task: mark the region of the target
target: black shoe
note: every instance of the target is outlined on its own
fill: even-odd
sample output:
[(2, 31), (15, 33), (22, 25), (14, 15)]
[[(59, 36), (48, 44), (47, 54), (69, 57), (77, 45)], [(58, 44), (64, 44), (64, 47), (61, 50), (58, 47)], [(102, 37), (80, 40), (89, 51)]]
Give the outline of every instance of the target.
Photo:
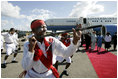
[(6, 68), (6, 66), (7, 68), (6, 63), (5, 63), (1, 65), (2, 68)]
[(17, 63), (19, 62), (14, 60), (10, 63)]
[(69, 76), (69, 73), (65, 70), (64, 69), (63, 74), (66, 74), (64, 75)]

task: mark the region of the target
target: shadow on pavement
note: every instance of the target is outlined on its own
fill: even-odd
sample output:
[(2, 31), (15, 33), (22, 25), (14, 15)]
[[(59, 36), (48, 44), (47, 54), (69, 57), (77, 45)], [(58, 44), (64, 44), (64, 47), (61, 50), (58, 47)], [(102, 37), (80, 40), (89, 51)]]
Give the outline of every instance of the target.
[(60, 78), (62, 78), (64, 74), (63, 72), (62, 72), (59, 77)]
[(80, 53), (85, 53), (87, 51), (84, 49), (80, 50), (77, 50), (76, 53), (82, 52)]
[(66, 65), (68, 63), (58, 63), (58, 65)]

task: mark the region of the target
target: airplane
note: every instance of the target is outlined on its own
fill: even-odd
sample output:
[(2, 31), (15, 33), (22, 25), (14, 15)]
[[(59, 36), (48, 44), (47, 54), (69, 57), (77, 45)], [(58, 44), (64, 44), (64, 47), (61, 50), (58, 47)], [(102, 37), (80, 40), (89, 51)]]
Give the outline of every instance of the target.
[[(103, 26), (107, 29), (105, 29), (107, 33), (108, 31), (111, 35), (112, 37), (117, 31), (117, 25), (115, 24), (108, 24)], [(97, 28), (92, 29), (98, 33), (101, 31), (101, 28), (97, 27), (99, 28)]]
[[(51, 30), (53, 32), (59, 31), (70, 30), (73, 28), (74, 28), (79, 24), (83, 25), (82, 26), (82, 28), (87, 27), (99, 25), (103, 25), (104, 27), (105, 32), (110, 32), (111, 36), (112, 35), (116, 32), (117, 32), (117, 24), (116, 26), (117, 22), (117, 18), (115, 17), (95, 17), (85, 18), (81, 17), (79, 18), (54, 18), (46, 20), (45, 22), (47, 26), (47, 30)], [(92, 29), (83, 31), (84, 33), (91, 32), (89, 31), (93, 30), (97, 32), (100, 32), (101, 30), (101, 28), (96, 28)]]

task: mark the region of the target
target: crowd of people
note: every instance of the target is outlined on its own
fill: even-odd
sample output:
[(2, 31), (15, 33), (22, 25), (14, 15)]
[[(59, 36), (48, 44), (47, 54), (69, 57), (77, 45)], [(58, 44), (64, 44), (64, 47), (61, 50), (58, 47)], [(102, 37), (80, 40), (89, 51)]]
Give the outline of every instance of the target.
[[(101, 35), (101, 33), (96, 34), (96, 32), (94, 31), (91, 33), (89, 33), (89, 32), (83, 35), (84, 37), (85, 38), (81, 40), (84, 41), (86, 45), (86, 50), (89, 50), (93, 51), (95, 49), (95, 45), (97, 45), (97, 51), (100, 52), (103, 42), (104, 44), (105, 51), (109, 51), (109, 50), (111, 46), (112, 43), (113, 45), (113, 50), (115, 51), (116, 50), (117, 42), (117, 32), (115, 33), (114, 34), (112, 37), (108, 31), (105, 36)], [(91, 47), (90, 49), (88, 48)], [(83, 44), (83, 43), (82, 42), (82, 44)]]
[[(61, 63), (65, 60), (67, 63), (63, 73), (68, 76), (69, 75), (67, 71), (67, 70), (71, 64), (71, 59), (73, 55), (77, 50), (78, 47), (83, 46), (84, 42), (86, 45), (86, 50), (89, 50), (94, 51), (96, 43), (97, 45), (97, 51), (100, 52), (101, 50), (102, 44), (104, 41), (106, 51), (110, 51), (108, 50), (111, 46), (111, 42), (113, 39), (114, 50), (116, 50), (117, 40), (117, 33), (114, 33), (116, 34), (112, 37), (109, 32), (104, 36), (103, 36), (99, 33), (97, 36), (95, 31), (86, 33), (87, 34), (82, 34), (82, 32), (81, 31), (77, 31), (74, 29), (72, 29), (73, 33), (72, 38), (71, 39), (68, 33), (61, 34), (61, 38), (56, 38), (51, 36), (47, 37), (44, 37), (46, 34), (47, 29), (44, 21), (36, 19), (31, 22), (31, 27), (32, 33), (33, 34), (28, 36), (28, 41), (24, 43), (23, 56), (22, 62), (22, 66), (24, 70), (19, 76), (19, 77), (32, 78), (59, 78), (58, 68), (59, 62)], [(13, 53), (14, 53), (12, 63), (16, 63), (19, 62), (15, 60), (18, 53), (17, 54), (18, 48), (18, 35), (14, 28), (11, 28), (9, 32), (1, 33), (1, 52), (2, 52), (4, 48), (3, 45), (3, 41), (6, 45), (6, 54), (4, 58), (3, 65), (5, 69), (8, 57)], [(89, 49), (90, 45), (92, 47)]]

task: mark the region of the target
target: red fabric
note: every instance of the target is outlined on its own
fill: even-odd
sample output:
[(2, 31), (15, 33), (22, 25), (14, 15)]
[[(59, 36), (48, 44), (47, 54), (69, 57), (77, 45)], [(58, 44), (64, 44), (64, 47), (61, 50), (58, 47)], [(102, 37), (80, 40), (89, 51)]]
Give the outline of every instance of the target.
[(69, 33), (63, 33), (62, 36), (64, 36), (68, 34)]
[[(110, 52), (105, 53), (105, 51), (104, 53), (105, 49), (101, 48), (101, 51), (99, 55), (97, 52), (92, 53), (94, 52), (86, 52), (95, 70), (99, 78), (117, 78), (117, 56), (113, 54)], [(95, 50), (97, 50), (97, 46), (96, 45)]]
[[(56, 69), (56, 68), (53, 67), (52, 62), (52, 55), (53, 57), (52, 52), (49, 47), (49, 49), (48, 49), (46, 53), (47, 53), (47, 57), (45, 57), (42, 50), (41, 51), (37, 44), (36, 43), (35, 49), (34, 60), (35, 61), (36, 61), (40, 60), (45, 66), (46, 67), (49, 69), (47, 70), (51, 69), (53, 73), (56, 78), (59, 78), (59, 74)], [(45, 38), (44, 37), (44, 41), (46, 49), (47, 49), (50, 44), (47, 42)]]
[(52, 65), (50, 67), (53, 73), (56, 78), (59, 78), (59, 73), (58, 73), (56, 68)]
[(62, 42), (67, 48), (70, 44), (70, 38), (67, 39), (62, 41)]
[(43, 20), (38, 20), (34, 21), (31, 25), (31, 29), (33, 29), (39, 27), (40, 27), (40, 26), (45, 24)]

